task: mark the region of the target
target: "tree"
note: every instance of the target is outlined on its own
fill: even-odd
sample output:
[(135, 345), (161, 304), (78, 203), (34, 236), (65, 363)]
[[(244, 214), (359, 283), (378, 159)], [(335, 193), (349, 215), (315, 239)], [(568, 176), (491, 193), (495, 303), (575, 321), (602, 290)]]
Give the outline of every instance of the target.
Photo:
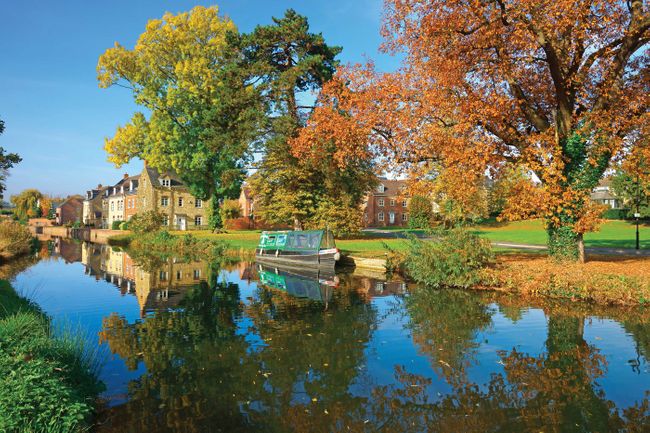
[(128, 223), (129, 229), (138, 234), (154, 233), (160, 230), (163, 224), (163, 216), (161, 213), (154, 210), (151, 210), (142, 212), (132, 216)]
[(44, 195), (39, 191), (35, 189), (26, 189), (20, 193), (11, 197), (10, 199), (15, 208), (14, 213), (18, 219), (23, 220), (30, 218), (37, 217), (41, 215), (40, 201), (44, 198)]
[(218, 209), (221, 199), (237, 197), (243, 179), (245, 166), (251, 157), (250, 144), (256, 136), (261, 108), (257, 88), (247, 84), (241, 70), (238, 66), (241, 54), (236, 47), (236, 26), (230, 19), (219, 17), (217, 6), (206, 8), (198, 6), (188, 12), (175, 15), (168, 13), (161, 19), (150, 20), (132, 51), (116, 44), (99, 57), (98, 70), (99, 87), (105, 88), (116, 85), (132, 90), (136, 104), (144, 107), (149, 114), (135, 113), (128, 124), (118, 128), (114, 136), (105, 140), (105, 147), (110, 161), (118, 166), (136, 157), (143, 159), (150, 165), (161, 170), (175, 170), (197, 198), (211, 199), (213, 209), (211, 223), (212, 227), (221, 227)]
[(534, 188), (527, 188), (529, 204), (505, 215), (510, 219), (539, 216), (546, 219), (550, 251), (556, 257), (584, 258), (583, 233), (596, 228), (599, 212), (589, 199), (589, 192), (597, 184), (613, 158), (628, 153), (639, 130), (648, 129), (648, 51), (650, 12), (642, 0), (544, 1), (464, 1), (451, 3), (441, 0), (386, 1), (385, 50), (404, 55), (404, 66), (394, 74), (378, 74), (371, 65), (343, 70), (321, 100), (322, 118), (329, 118), (329, 124), (340, 123), (336, 140), (343, 161), (346, 154), (372, 153), (407, 166), (434, 159), (471, 175), (512, 165), (520, 166), (540, 180)]
[(408, 209), (409, 219), (408, 224), (409, 228), (420, 229), (427, 229), (431, 227), (431, 222), (433, 218), (433, 204), (430, 198), (420, 195), (416, 195), (411, 198), (408, 204)]
[[(18, 155), (14, 153), (4, 153), (6, 152), (4, 148), (0, 146), (0, 201), (2, 201), (3, 195), (6, 188), (6, 180), (8, 176), (8, 170), (18, 163), (22, 161), (22, 158)], [(5, 127), (4, 122), (1, 118), (0, 120), (0, 136), (4, 131)]]
[(238, 200), (231, 199), (229, 200), (225, 200), (222, 204), (219, 210), (221, 214), (220, 216), (222, 221), (234, 219), (241, 217), (241, 207)]
[(273, 25), (259, 26), (242, 40), (251, 75), (257, 78), (266, 102), (268, 119), (264, 157), (250, 183), (256, 202), (256, 214), (267, 222), (293, 224), (296, 229), (308, 226), (338, 225), (341, 211), (347, 215), (353, 214), (351, 220), (359, 223), (338, 227), (341, 233), (360, 228), (361, 201), (375, 180), (371, 165), (366, 161), (356, 161), (343, 168), (332, 159), (333, 148), (326, 142), (315, 143), (311, 146), (301, 146), (294, 143), (314, 107), (300, 102), (311, 98), (305, 93), (317, 91), (331, 78), (338, 64), (335, 58), (342, 48), (327, 45), (322, 35), (309, 32), (309, 25), (306, 18), (289, 9), (282, 18), (273, 18)]

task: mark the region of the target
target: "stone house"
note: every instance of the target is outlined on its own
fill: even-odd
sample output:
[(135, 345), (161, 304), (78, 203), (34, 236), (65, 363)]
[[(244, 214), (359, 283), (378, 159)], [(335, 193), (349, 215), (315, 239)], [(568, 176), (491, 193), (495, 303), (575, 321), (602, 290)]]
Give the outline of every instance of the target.
[(139, 212), (154, 210), (163, 214), (163, 224), (174, 230), (190, 230), (207, 228), (210, 204), (210, 200), (202, 200), (193, 196), (177, 174), (170, 171), (162, 173), (146, 164), (140, 176), (137, 194), (138, 203), (137, 208)]
[(57, 225), (73, 224), (79, 222), (80, 224), (82, 220), (83, 204), (83, 197), (79, 195), (75, 195), (69, 197), (61, 203), (55, 208), (55, 220)]
[(406, 193), (406, 180), (391, 180), (380, 176), (378, 185), (374, 190), (369, 193), (364, 204), (364, 223), (366, 227), (406, 226), (408, 223), (408, 197)]
[(86, 191), (86, 196), (83, 201), (82, 220), (83, 225), (90, 226), (98, 228), (102, 226), (102, 206), (103, 194), (108, 187), (105, 187), (99, 184), (96, 189)]

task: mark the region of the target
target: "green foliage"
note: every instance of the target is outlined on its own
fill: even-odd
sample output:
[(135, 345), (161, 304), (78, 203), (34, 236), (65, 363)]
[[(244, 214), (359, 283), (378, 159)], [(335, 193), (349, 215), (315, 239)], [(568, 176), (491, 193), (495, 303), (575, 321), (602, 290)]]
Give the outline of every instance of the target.
[(579, 234), (575, 233), (572, 227), (568, 225), (562, 225), (564, 226), (555, 227), (551, 226), (547, 228), (548, 238), (548, 247), (549, 255), (558, 260), (577, 260), (579, 255), (579, 251), (577, 246), (579, 238)]
[(47, 318), (33, 305), (14, 294), (6, 294), (11, 289), (5, 281), (0, 286), (0, 295), (4, 299), (13, 298), (11, 305), (14, 311), (0, 311), (0, 415), (0, 432), (42, 431), (67, 432), (80, 431), (88, 426), (94, 407), (95, 398), (104, 388), (97, 378), (101, 360), (95, 345), (87, 346), (85, 336), (76, 329), (67, 328), (54, 332)]
[(412, 235), (408, 241), (408, 250), (405, 262), (408, 275), (415, 281), (428, 287), (438, 288), (443, 287), (455, 287), (466, 288), (481, 282), (480, 270), (489, 264), (493, 259), (493, 254), (489, 241), (480, 238), (466, 229), (457, 228), (448, 230), (437, 230), (433, 232), (433, 240), (421, 240)]
[(0, 223), (0, 260), (5, 260), (29, 253), (30, 250), (33, 244), (33, 237), (28, 228), (14, 221), (6, 221)]
[(427, 197), (416, 195), (410, 199), (408, 210), (409, 212), (409, 216), (408, 227), (414, 229), (426, 229), (430, 228), (434, 215), (432, 204), (432, 201)]
[(226, 247), (224, 243), (207, 239), (201, 239), (189, 234), (181, 236), (173, 236), (166, 230), (155, 232), (143, 233), (131, 240), (128, 250), (129, 254), (138, 265), (146, 271), (153, 271), (159, 269), (162, 265), (170, 260), (189, 262), (206, 260), (211, 263), (224, 263), (231, 260), (224, 254)]
[(124, 222), (120, 220), (116, 220), (111, 223), (111, 229), (114, 230), (120, 230), (120, 225)]
[(363, 226), (362, 213), (358, 207), (351, 203), (349, 198), (345, 196), (336, 201), (333, 201), (325, 199), (320, 202), (313, 216), (307, 221), (306, 228), (319, 229), (327, 228), (332, 231), (335, 237), (345, 237), (359, 232)]
[[(136, 103), (144, 107), (149, 114), (135, 113), (130, 123), (118, 129), (114, 137), (106, 140), (105, 146), (111, 161), (118, 165), (125, 163), (135, 157), (147, 160), (148, 164), (160, 170), (175, 170), (197, 198), (213, 200), (213, 206), (223, 198), (233, 198), (237, 196), (245, 174), (244, 167), (252, 158), (250, 144), (258, 139), (261, 121), (265, 111), (259, 95), (259, 87), (251, 84), (247, 70), (240, 65), (242, 54), (235, 24), (228, 17), (220, 17), (216, 6), (208, 8), (197, 6), (189, 12), (175, 15), (167, 12), (161, 20), (151, 20), (132, 51), (118, 45), (109, 49), (99, 58), (98, 77), (101, 87), (121, 85), (131, 88)], [(219, 215), (212, 213), (211, 223), (220, 227)]]
[(625, 205), (627, 211), (625, 216), (632, 218), (637, 211), (637, 205), (642, 218), (650, 218), (650, 183), (641, 179), (637, 182), (637, 177), (622, 170), (618, 170), (611, 180), (611, 186), (614, 193)]
[(631, 216), (635, 213), (629, 209), (611, 209), (611, 208), (606, 210), (603, 216), (604, 219), (615, 220), (624, 220)]
[(124, 231), (129, 229), (129, 222), (125, 221), (119, 225), (119, 230), (120, 230)]
[[(6, 188), (5, 185), (8, 174), (8, 170), (14, 166), (22, 161), (22, 158), (18, 155), (14, 153), (4, 153), (6, 152), (4, 148), (0, 146), (0, 197), (1, 199)], [(4, 122), (1, 118), (0, 120), (0, 136), (4, 131), (5, 127)]]
[(238, 200), (234, 199), (224, 200), (224, 201), (221, 205), (219, 210), (222, 222), (223, 221), (234, 219), (241, 217), (241, 207)]
[(161, 229), (163, 222), (163, 216), (161, 213), (154, 210), (150, 210), (148, 211), (142, 212), (132, 216), (128, 224), (128, 228), (137, 234), (151, 233), (159, 231)]

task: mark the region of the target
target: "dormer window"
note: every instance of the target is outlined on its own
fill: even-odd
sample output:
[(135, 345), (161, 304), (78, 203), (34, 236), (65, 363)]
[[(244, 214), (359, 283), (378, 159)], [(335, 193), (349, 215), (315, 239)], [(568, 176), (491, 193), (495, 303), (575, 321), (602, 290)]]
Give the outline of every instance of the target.
[(166, 187), (170, 187), (170, 185), (171, 183), (169, 178), (164, 178), (166, 179), (161, 179), (161, 182), (162, 186)]
[(135, 182), (131, 181), (130, 180), (129, 191), (133, 191), (134, 189), (134, 183)]
[(381, 184), (377, 187), (377, 191), (380, 193), (386, 192), (385, 191), (385, 186), (382, 184)]

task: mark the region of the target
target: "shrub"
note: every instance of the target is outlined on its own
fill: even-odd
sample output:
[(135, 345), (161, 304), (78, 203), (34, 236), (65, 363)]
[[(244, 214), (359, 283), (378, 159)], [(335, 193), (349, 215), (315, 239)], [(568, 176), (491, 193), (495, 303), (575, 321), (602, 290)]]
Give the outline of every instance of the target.
[(157, 211), (152, 210), (140, 213), (133, 216), (130, 220), (128, 226), (133, 232), (139, 234), (156, 232), (161, 229), (163, 222), (163, 215)]
[(414, 236), (410, 237), (405, 263), (407, 274), (418, 283), (431, 287), (457, 287), (466, 288), (481, 282), (481, 270), (493, 260), (493, 255), (489, 241), (481, 238), (465, 229), (457, 228), (449, 230), (435, 230), (433, 240), (421, 240)]
[(126, 230), (128, 230), (129, 224), (128, 222), (124, 221), (119, 225), (119, 229), (123, 231)]
[(434, 216), (432, 202), (429, 198), (422, 196), (416, 196), (411, 197), (408, 208), (409, 214), (408, 227), (415, 229), (427, 229), (431, 227), (431, 222)]
[(628, 209), (612, 209), (610, 208), (605, 211), (603, 215), (604, 220), (605, 219), (612, 220), (623, 220), (627, 218), (629, 216), (634, 214), (634, 212), (632, 212)]
[(15, 257), (29, 253), (32, 245), (32, 240), (33, 238), (28, 228), (14, 221), (8, 221), (0, 223), (0, 259), (6, 260)]
[(111, 227), (112, 230), (119, 230), (120, 228), (120, 224), (124, 221), (118, 220), (112, 222)]
[(226, 199), (221, 205), (219, 210), (222, 222), (223, 221), (235, 219), (241, 217), (241, 207), (238, 200), (234, 199)]

